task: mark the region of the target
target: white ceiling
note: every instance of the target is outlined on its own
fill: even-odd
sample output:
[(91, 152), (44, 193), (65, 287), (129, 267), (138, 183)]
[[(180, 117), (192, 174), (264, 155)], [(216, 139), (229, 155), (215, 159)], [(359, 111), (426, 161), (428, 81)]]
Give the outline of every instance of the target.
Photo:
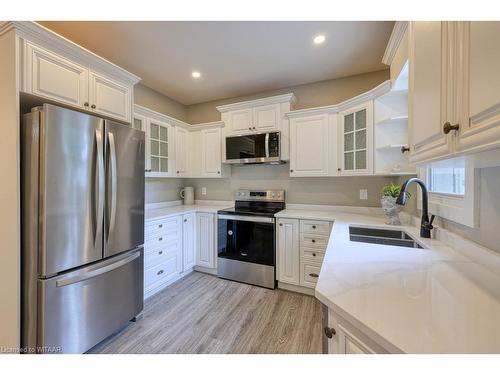
[[(143, 84), (186, 105), (243, 95), (290, 86), (380, 70), (385, 68), (381, 61), (394, 22), (301, 22), (166, 22), (40, 22), (40, 23), (105, 58), (141, 77)], [(326, 34), (326, 42), (319, 46), (312, 44), (313, 36), (319, 33)], [(195, 81), (191, 76), (192, 70), (199, 70), (203, 76)]]

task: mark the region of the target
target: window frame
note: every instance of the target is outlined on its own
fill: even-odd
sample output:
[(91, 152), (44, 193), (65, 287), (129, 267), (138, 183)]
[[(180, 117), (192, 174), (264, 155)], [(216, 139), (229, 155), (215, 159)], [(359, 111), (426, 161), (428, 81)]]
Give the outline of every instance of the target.
[[(480, 169), (474, 168), (472, 162), (464, 159), (446, 161), (444, 165), (441, 163), (434, 163), (418, 169), (418, 176), (428, 185), (429, 168), (450, 167), (449, 163), (459, 163), (459, 165), (451, 165), (454, 167), (463, 167), (465, 170), (465, 194), (461, 195), (433, 192), (428, 193), (429, 212), (443, 219), (447, 220), (473, 228), (478, 227), (478, 216), (477, 212), (478, 206), (480, 173)], [(417, 207), (420, 211), (422, 207), (421, 192), (419, 188), (417, 192)]]

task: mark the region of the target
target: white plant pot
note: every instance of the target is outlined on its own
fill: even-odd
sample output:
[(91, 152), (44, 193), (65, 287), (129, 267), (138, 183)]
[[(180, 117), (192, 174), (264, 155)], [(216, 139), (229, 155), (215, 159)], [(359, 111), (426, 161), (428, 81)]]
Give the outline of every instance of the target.
[(403, 206), (396, 204), (396, 198), (387, 196), (381, 197), (381, 203), (386, 219), (385, 223), (389, 225), (401, 225), (401, 220), (400, 222), (399, 214)]

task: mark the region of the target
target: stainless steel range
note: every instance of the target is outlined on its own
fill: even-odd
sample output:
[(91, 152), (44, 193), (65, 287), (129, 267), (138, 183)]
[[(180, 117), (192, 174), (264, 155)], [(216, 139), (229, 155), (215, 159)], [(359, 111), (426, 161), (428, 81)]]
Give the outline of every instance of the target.
[(218, 277), (238, 281), (274, 289), (276, 284), (275, 271), (276, 257), (275, 230), (276, 232), (274, 215), (285, 208), (285, 192), (281, 190), (240, 190), (235, 193), (235, 207), (218, 211)]

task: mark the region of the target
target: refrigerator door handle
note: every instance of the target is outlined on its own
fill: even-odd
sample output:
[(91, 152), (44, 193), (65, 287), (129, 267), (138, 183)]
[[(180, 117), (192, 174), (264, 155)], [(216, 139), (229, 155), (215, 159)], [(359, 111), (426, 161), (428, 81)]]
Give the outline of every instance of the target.
[(138, 258), (141, 254), (140, 252), (136, 252), (129, 256), (114, 263), (108, 265), (85, 273), (80, 275), (59, 280), (56, 283), (56, 287), (62, 287), (81, 282), (92, 278), (108, 272), (118, 268)]
[(112, 132), (108, 132), (109, 145), (110, 151), (110, 160), (111, 168), (110, 166), (111, 180), (111, 197), (110, 214), (108, 232), (108, 240), (110, 235), (114, 229), (116, 218), (116, 212), (117, 190), (117, 172), (116, 149), (114, 134)]
[(103, 146), (102, 133), (100, 129), (97, 129), (95, 132), (96, 141), (97, 145), (97, 160), (98, 196), (97, 200), (96, 221), (96, 229), (95, 233), (94, 246), (96, 247), (98, 246), (97, 241), (99, 238), (98, 234), (102, 230), (104, 211), (104, 196), (105, 192), (104, 187), (104, 163)]

